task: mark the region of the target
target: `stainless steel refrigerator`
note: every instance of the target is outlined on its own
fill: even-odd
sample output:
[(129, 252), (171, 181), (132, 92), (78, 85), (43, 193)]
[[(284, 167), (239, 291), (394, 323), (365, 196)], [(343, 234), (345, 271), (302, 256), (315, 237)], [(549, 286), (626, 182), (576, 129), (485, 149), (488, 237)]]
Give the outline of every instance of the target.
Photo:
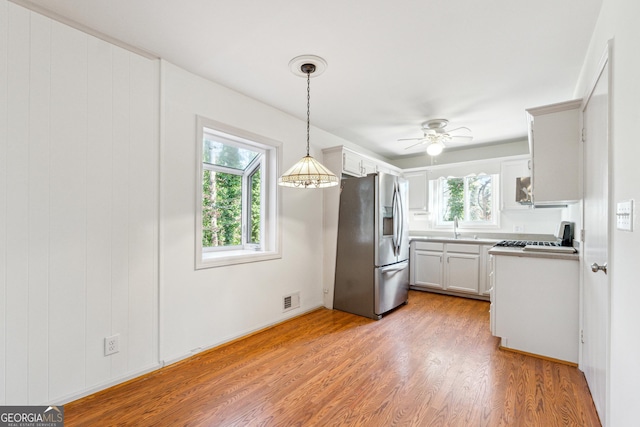
[(359, 178), (343, 178), (341, 183), (334, 296), (334, 308), (340, 310), (379, 320), (383, 314), (407, 302), (409, 285), (408, 274), (409, 247), (407, 214), (408, 210), (407, 197), (407, 181), (390, 174), (378, 173)]

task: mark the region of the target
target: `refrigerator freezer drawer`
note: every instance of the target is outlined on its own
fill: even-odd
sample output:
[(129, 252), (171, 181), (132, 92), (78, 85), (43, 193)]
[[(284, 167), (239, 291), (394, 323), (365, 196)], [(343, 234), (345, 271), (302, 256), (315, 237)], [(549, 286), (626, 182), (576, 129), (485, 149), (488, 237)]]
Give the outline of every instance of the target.
[(407, 302), (408, 296), (408, 276), (409, 270), (408, 265), (408, 261), (405, 261), (382, 267), (376, 268), (375, 280), (374, 305), (374, 311), (376, 315), (380, 315)]

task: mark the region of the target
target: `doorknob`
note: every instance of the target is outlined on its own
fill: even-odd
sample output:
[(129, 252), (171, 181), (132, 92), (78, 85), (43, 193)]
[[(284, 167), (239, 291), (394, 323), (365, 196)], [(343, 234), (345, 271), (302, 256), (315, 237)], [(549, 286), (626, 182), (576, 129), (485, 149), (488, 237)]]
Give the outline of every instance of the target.
[(607, 263), (606, 263), (602, 265), (598, 265), (597, 263), (593, 263), (592, 265), (591, 263), (591, 268), (592, 272), (596, 273), (599, 271), (603, 271), (606, 275), (607, 271)]

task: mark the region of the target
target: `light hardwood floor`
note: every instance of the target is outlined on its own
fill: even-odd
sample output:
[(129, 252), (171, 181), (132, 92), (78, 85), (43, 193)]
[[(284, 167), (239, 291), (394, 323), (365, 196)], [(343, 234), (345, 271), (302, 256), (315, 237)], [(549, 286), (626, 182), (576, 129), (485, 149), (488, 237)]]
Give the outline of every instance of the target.
[(234, 343), (214, 349), (127, 383), (65, 405), (65, 425), (107, 426), (118, 425), (155, 426), (552, 426), (600, 426), (597, 415), (582, 373), (574, 367), (498, 349), (498, 339), (490, 335), (487, 302), (411, 291), (408, 304), (377, 321), (334, 310), (320, 309)]

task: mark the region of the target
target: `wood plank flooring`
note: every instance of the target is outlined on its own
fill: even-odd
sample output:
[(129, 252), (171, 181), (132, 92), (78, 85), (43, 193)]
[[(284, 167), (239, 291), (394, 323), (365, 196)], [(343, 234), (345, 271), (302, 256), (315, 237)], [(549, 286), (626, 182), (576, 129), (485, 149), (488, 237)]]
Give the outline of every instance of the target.
[(460, 426), (600, 426), (583, 374), (577, 368), (498, 349), (498, 339), (490, 335), (487, 302), (414, 291), (410, 291), (409, 303), (377, 321), (334, 310), (320, 309), (247, 338), (206, 352), (133, 381), (65, 405), (65, 426)]

